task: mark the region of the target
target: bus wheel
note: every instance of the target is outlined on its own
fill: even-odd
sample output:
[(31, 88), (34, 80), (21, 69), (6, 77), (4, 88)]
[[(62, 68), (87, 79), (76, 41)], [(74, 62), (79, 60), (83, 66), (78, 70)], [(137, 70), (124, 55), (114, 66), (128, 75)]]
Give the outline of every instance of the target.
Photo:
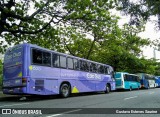
[(131, 86), (129, 90), (132, 91), (132, 87)]
[(110, 87), (107, 83), (105, 93), (109, 93), (110, 91)]
[(70, 95), (70, 88), (69, 84), (62, 84), (60, 88), (60, 93), (61, 97), (66, 98)]

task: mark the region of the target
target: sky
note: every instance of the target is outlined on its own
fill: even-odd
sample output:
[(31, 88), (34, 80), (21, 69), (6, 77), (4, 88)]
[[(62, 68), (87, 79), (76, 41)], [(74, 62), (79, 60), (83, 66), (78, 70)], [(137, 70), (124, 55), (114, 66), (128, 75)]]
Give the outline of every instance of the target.
[[(150, 40), (152, 40), (159, 39), (160, 37), (160, 31), (156, 31), (155, 28), (154, 23), (150, 22), (147, 22), (146, 27), (146, 28), (145, 32), (140, 33), (139, 36), (141, 36), (143, 38), (150, 38)], [(154, 52), (153, 54), (154, 48), (152, 47), (146, 47), (144, 48), (143, 49), (143, 55), (147, 57), (148, 58), (153, 58), (154, 56)], [(160, 59), (160, 51), (156, 50), (158, 49), (156, 47), (155, 52), (156, 59)]]

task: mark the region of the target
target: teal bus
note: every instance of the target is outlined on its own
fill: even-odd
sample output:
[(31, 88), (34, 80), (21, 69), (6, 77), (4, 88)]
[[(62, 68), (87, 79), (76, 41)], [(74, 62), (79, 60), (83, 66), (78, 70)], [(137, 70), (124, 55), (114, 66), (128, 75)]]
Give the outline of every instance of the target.
[(138, 89), (141, 88), (140, 79), (138, 75), (132, 74), (125, 72), (116, 72), (115, 75), (116, 85), (116, 89), (124, 89), (132, 91), (130, 90), (134, 89)]

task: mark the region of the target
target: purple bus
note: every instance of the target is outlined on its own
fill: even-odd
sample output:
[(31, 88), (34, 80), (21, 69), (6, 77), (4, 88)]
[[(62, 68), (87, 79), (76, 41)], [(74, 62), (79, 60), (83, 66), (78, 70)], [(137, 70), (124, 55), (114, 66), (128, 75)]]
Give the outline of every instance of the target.
[(96, 92), (103, 91), (107, 93), (115, 89), (115, 82), (113, 70), (111, 66), (88, 60), (73, 56), (62, 53), (57, 52), (40, 47), (36, 45), (24, 43), (24, 44), (17, 45), (7, 50), (4, 57), (3, 81), (3, 94), (17, 94), (15, 95), (23, 94), (27, 94), (32, 95), (30, 94), (43, 95), (54, 95), (59, 94), (63, 97), (68, 97), (71, 93), (90, 92)]

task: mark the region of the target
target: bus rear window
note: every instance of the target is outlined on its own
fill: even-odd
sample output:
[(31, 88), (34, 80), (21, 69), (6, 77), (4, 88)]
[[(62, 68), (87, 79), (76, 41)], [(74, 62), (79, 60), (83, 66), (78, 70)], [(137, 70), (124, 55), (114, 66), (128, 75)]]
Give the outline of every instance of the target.
[(34, 49), (32, 49), (32, 63), (35, 64), (47, 66), (51, 66), (51, 54), (48, 52), (44, 52), (40, 50)]

